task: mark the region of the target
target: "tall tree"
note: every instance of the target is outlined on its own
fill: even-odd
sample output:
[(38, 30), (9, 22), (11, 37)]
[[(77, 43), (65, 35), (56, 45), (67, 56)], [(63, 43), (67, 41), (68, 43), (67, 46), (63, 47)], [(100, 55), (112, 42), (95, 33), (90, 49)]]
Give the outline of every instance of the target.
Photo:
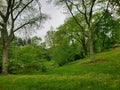
[[(58, 30), (64, 31), (65, 34), (66, 32), (66, 37), (69, 38), (69, 39), (71, 43), (75, 43), (76, 41), (79, 42), (80, 45), (78, 46), (82, 46), (84, 53), (84, 55), (87, 55), (88, 50), (87, 52), (87, 46), (88, 38), (86, 37), (87, 36), (80, 32), (81, 27), (80, 29), (79, 26), (76, 22), (75, 22), (73, 17), (71, 17), (67, 19), (64, 23), (64, 24), (59, 27)], [(82, 21), (84, 19), (80, 17), (78, 13), (77, 15), (74, 16), (77, 17)], [(84, 33), (86, 33), (85, 30)]]
[[(63, 6), (63, 4), (66, 5), (70, 13), (74, 19), (81, 29), (80, 29), (83, 34), (84, 35), (85, 35), (84, 32), (86, 29), (88, 32), (88, 36), (89, 40), (90, 48), (91, 61), (94, 62), (95, 62), (94, 47), (94, 43), (93, 45), (94, 39), (94, 35), (95, 29), (97, 25), (101, 19), (104, 15), (104, 14), (108, 8), (109, 4), (109, 1), (111, 0), (106, 1), (102, 0), (104, 1), (98, 0), (59, 0), (55, 1), (58, 3), (62, 3)], [(76, 13), (76, 12), (80, 14), (84, 19), (84, 23), (86, 24), (86, 27), (84, 27), (80, 20), (73, 15)], [(99, 12), (103, 12), (101, 11), (105, 11), (101, 16), (100, 14), (96, 20), (93, 19), (93, 17), (94, 13)]]
[(8, 62), (8, 48), (14, 37), (15, 32), (22, 30), (23, 31), (28, 30), (27, 28), (29, 28), (29, 33), (32, 29), (37, 29), (33, 27), (35, 26), (33, 25), (39, 26), (44, 19), (45, 19), (45, 15), (41, 13), (40, 8), (41, 10), (41, 6), (39, 0), (3, 0), (4, 6), (3, 4), (0, 8), (0, 28), (2, 43), (3, 52), (2, 57), (2, 74), (8, 74), (8, 70), (7, 66)]
[[(102, 46), (100, 47), (101, 49), (102, 52), (105, 48), (105, 46), (107, 39), (112, 37), (111, 33), (112, 34), (114, 31), (115, 33), (116, 25), (118, 24), (115, 23), (115, 19), (109, 11), (108, 10), (101, 20), (98, 25), (95, 32), (97, 36), (98, 39), (96, 39), (100, 42), (98, 43)], [(108, 46), (106, 47), (108, 47), (112, 46), (110, 45)], [(110, 43), (110, 40), (109, 41)]]

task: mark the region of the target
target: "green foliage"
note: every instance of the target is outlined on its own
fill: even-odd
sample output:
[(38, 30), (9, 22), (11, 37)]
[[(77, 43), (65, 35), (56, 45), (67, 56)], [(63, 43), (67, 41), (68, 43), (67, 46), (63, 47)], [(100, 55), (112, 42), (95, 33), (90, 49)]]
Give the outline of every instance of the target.
[(52, 26), (49, 32), (48, 30), (46, 37), (45, 35), (45, 42), (47, 47), (54, 47), (55, 45), (55, 39), (54, 41), (55, 37), (55, 30), (54, 32)]
[[(105, 15), (103, 16), (99, 23), (96, 27), (95, 29), (96, 29), (95, 33), (96, 33), (95, 41), (94, 42), (95, 46), (95, 50), (98, 51), (102, 51), (106, 49), (113, 47), (112, 46), (115, 42), (115, 40), (111, 39), (115, 37), (113, 34), (114, 34), (114, 31), (115, 33), (118, 27), (118, 25), (116, 29), (116, 27), (117, 23), (116, 25), (116, 20), (115, 19), (111, 14), (109, 11), (106, 11)], [(96, 17), (98, 16), (98, 13), (97, 13), (93, 16)]]
[(118, 44), (119, 42), (120, 44), (120, 18), (114, 21), (115, 28), (114, 26), (115, 29), (112, 33), (112, 38), (111, 38), (113, 42)]
[(73, 61), (84, 57), (83, 52), (82, 50), (81, 52), (81, 49), (79, 45), (78, 46), (76, 45), (72, 45), (71, 43), (71, 46), (67, 40), (62, 40), (62, 43), (57, 46), (53, 49), (53, 52), (52, 59), (55, 60), (56, 63), (60, 66), (61, 66), (71, 61)]
[(52, 59), (55, 60), (56, 63), (61, 66), (68, 62), (68, 58), (70, 57), (68, 57), (70, 53), (68, 53), (69, 48), (67, 47), (63, 47), (59, 46), (55, 48), (52, 56)]
[(15, 59), (11, 59), (11, 61), (10, 59), (8, 63), (9, 63), (8, 69), (9, 67), (9, 73), (13, 74), (22, 73), (24, 72), (25, 65), (24, 64), (22, 61)]
[(9, 65), (9, 72), (12, 73), (16, 74), (19, 73), (25, 73), (29, 72), (28, 73), (36, 71), (45, 71), (46, 68), (44, 67), (46, 66), (41, 63), (47, 61), (48, 57), (47, 59), (46, 53), (46, 49), (45, 51), (41, 46), (37, 46), (27, 45), (25, 46), (21, 46), (13, 49), (12, 47), (11, 52), (12, 53), (8, 55), (12, 55), (10, 56)]
[(47, 70), (47, 69), (44, 63), (42, 61), (41, 66), (41, 70), (42, 72), (46, 72)]
[(2, 66), (2, 48), (0, 44), (0, 72), (1, 74)]
[(104, 62), (93, 64), (87, 63), (89, 62), (89, 58), (85, 58), (82, 60), (76, 61), (68, 64), (62, 67), (54, 68), (49, 71), (42, 74), (36, 75), (16, 75), (0, 76), (0, 89), (3, 90), (120, 90), (120, 69), (119, 71), (120, 65), (119, 66), (120, 60), (120, 48), (116, 48), (109, 50), (109, 51), (96, 54), (96, 59), (99, 60), (106, 60), (106, 62)]
[[(50, 37), (47, 40), (47, 42), (51, 42), (49, 46), (51, 45), (51, 48), (49, 48), (53, 51), (51, 51), (52, 55), (51, 56), (52, 60), (55, 60), (56, 63), (61, 66), (71, 61), (73, 61), (84, 57), (85, 55), (84, 49), (83, 51), (84, 46), (86, 46), (86, 50), (87, 52), (87, 48), (86, 44), (87, 46), (86, 42), (87, 44), (87, 37), (86, 37), (80, 32), (80, 28), (79, 27), (76, 23), (72, 17), (71, 17), (67, 19), (64, 24), (59, 27), (58, 26), (58, 31), (54, 32), (56, 31), (51, 31), (47, 33), (47, 37)], [(82, 21), (83, 17), (82, 19), (77, 13), (76, 17), (77, 15)], [(54, 42), (54, 46), (53, 44)]]
[(39, 45), (42, 40), (40, 37), (34, 36), (32, 39), (31, 43), (34, 45)]

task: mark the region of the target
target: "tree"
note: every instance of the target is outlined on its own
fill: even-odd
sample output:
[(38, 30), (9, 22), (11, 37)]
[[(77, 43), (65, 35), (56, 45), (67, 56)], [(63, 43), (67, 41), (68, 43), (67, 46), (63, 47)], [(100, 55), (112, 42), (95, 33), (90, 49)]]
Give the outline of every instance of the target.
[[(65, 64), (66, 63), (70, 62), (71, 61), (77, 60), (83, 58), (84, 58), (83, 49), (79, 43), (74, 37), (76, 37), (75, 34), (77, 32), (70, 31), (75, 27), (77, 26), (75, 25), (76, 26), (72, 25), (74, 24), (70, 25), (74, 27), (70, 27), (70, 26), (67, 25), (73, 22), (67, 22), (65, 23), (58, 28), (57, 29), (57, 30), (54, 35), (54, 40), (55, 46), (49, 49), (52, 50), (51, 55), (52, 53), (51, 57), (53, 61), (54, 60), (57, 64), (61, 66)], [(74, 23), (75, 24), (77, 23)]]
[(31, 41), (32, 39), (31, 43), (35, 45), (39, 45), (41, 43), (42, 39), (42, 38), (36, 36), (32, 37)]
[[(98, 39), (96, 40), (100, 42), (98, 42), (99, 44), (102, 52), (105, 48), (105, 45), (107, 41), (107, 39), (112, 37), (112, 35), (111, 34), (115, 31), (117, 23), (116, 25), (115, 20), (115, 19), (109, 11), (106, 11), (106, 13), (101, 20), (97, 26), (95, 32)], [(95, 14), (97, 15), (93, 15), (97, 17), (98, 14), (102, 14), (100, 13)], [(106, 46), (108, 47), (112, 46), (110, 45)], [(110, 43), (110, 40), (109, 41)]]
[[(88, 31), (88, 35), (90, 47), (90, 51), (91, 61), (94, 62), (95, 62), (94, 47), (94, 39), (95, 33), (94, 35), (95, 29), (96, 27), (99, 22), (103, 17), (106, 12), (106, 10), (108, 10), (109, 5), (110, 1), (109, 3), (110, 0), (106, 1), (96, 0), (59, 0), (55, 1), (58, 3), (62, 3), (62, 6), (64, 3), (68, 9), (70, 13), (74, 19), (75, 21), (79, 26), (81, 31), (80, 32), (84, 35), (85, 35), (84, 31), (86, 30)], [(77, 12), (78, 13), (80, 13), (78, 14), (84, 18), (84, 22), (86, 26), (85, 28), (84, 26), (81, 22), (81, 20), (80, 20), (73, 15)], [(103, 12), (104, 10), (104, 13), (103, 14), (98, 16), (96, 20), (93, 19), (93, 17), (94, 13), (99, 12)]]
[[(82, 46), (83, 52), (84, 50), (84, 55), (87, 55), (88, 49), (87, 51), (87, 46), (88, 38), (84, 35), (82, 35), (84, 34), (80, 32), (80, 29), (77, 23), (75, 22), (73, 17), (68, 18), (66, 21), (65, 21), (63, 25), (62, 25), (57, 29), (60, 31), (64, 31), (62, 32), (66, 33), (66, 37), (69, 38), (70, 42), (72, 43), (79, 42), (80, 45), (78, 46)], [(83, 17), (82, 19), (78, 14), (74, 16), (77, 17), (82, 21)], [(86, 33), (85, 30), (84, 33)], [(63, 37), (65, 37), (64, 35)]]
[(120, 1), (118, 0), (110, 0), (110, 3), (114, 6), (118, 6), (119, 8), (117, 9), (120, 9)]
[(120, 18), (116, 19), (116, 17), (113, 23), (112, 21), (113, 24), (112, 25), (114, 26), (114, 30), (112, 30), (111, 35), (111, 39), (113, 46), (117, 46), (115, 47), (119, 46), (120, 42)]
[(33, 29), (37, 29), (33, 27), (35, 26), (33, 25), (39, 26), (44, 19), (46, 19), (46, 15), (42, 14), (40, 10), (41, 6), (39, 0), (4, 0), (4, 4), (0, 9), (0, 28), (2, 43), (2, 52), (3, 50), (2, 59), (2, 74), (7, 74), (8, 72), (7, 63), (8, 65), (8, 48), (10, 45), (10, 44), (14, 38), (15, 34), (15, 32), (17, 32), (21, 30), (24, 31), (29, 30), (29, 32)]
[(53, 27), (51, 27), (50, 31), (48, 31), (46, 36), (45, 37), (46, 47), (49, 47), (50, 48), (55, 46), (55, 40), (54, 39), (55, 35), (55, 31), (53, 31)]

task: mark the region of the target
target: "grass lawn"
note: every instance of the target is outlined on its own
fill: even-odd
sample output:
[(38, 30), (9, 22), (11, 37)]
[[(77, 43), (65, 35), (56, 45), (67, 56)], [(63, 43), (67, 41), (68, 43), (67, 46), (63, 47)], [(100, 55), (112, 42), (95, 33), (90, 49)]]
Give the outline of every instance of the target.
[(91, 63), (89, 63), (89, 58), (87, 58), (80, 60), (72, 62), (62, 67), (59, 67), (53, 68), (46, 72), (41, 74), (31, 75), (16, 75), (0, 76), (0, 90), (120, 90), (120, 48), (115, 48), (105, 52), (96, 54), (96, 60), (97, 60), (95, 64)]

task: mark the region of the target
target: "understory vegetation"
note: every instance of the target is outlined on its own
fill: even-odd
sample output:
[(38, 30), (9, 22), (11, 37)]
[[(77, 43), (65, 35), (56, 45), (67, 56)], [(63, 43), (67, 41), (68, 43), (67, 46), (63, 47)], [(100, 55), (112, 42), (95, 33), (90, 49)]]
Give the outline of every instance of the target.
[(119, 90), (120, 88), (120, 56), (120, 48), (112, 48), (114, 49), (110, 49), (109, 51), (96, 54), (96, 63), (93, 63), (95, 64), (89, 62), (89, 57), (76, 61), (69, 63), (61, 67), (52, 68), (46, 72), (42, 73), (27, 74), (21, 75), (16, 75), (0, 76), (0, 90), (54, 90), (52, 89), (59, 90)]

